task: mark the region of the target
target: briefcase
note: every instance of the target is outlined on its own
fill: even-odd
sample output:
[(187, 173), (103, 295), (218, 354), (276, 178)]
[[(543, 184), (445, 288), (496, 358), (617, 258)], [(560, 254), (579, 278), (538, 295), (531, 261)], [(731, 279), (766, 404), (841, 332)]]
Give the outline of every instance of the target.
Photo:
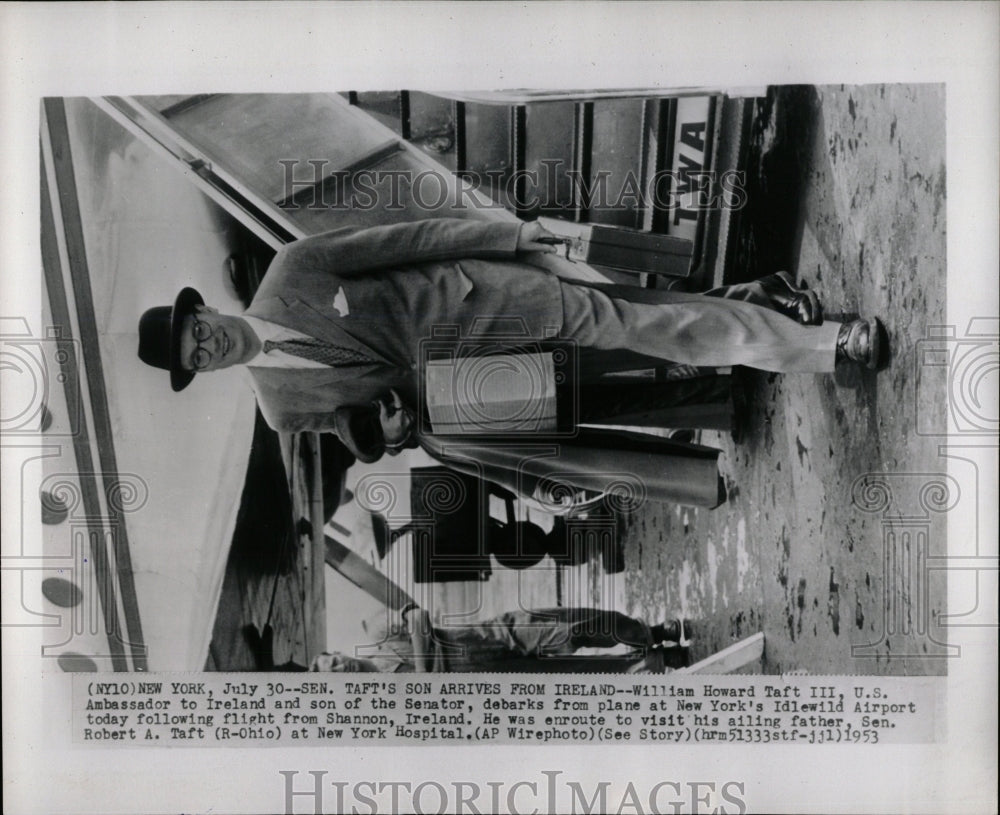
[(554, 218), (540, 217), (537, 222), (553, 234), (566, 239), (566, 255), (568, 260), (585, 262), (591, 265), (625, 272), (655, 274), (676, 277), (690, 276), (694, 243), (690, 239), (651, 233), (629, 228), (596, 224), (581, 224)]

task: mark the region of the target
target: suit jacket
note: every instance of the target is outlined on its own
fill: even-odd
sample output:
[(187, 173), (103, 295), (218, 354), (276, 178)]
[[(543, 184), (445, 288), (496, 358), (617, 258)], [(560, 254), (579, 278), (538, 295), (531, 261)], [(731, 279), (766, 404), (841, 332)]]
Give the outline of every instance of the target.
[[(515, 254), (520, 224), (453, 219), (435, 219), (362, 229), (345, 228), (298, 240), (279, 250), (246, 313), (359, 352), (373, 360), (368, 364), (326, 369), (249, 368), (261, 410), (268, 424), (278, 431), (334, 431), (333, 411), (337, 406), (366, 404), (394, 387), (410, 405), (417, 406), (420, 342), (449, 335), (458, 341), (493, 339), (508, 344), (557, 336), (562, 329), (563, 313), (559, 274), (573, 274), (572, 265), (551, 255), (520, 259)], [(578, 352), (580, 382), (594, 380), (603, 373), (653, 367), (664, 362), (627, 351), (604, 351), (582, 348)], [(574, 280), (574, 284), (594, 286), (614, 297), (645, 303), (684, 302), (699, 295)], [(745, 300), (744, 287), (728, 287), (708, 294)]]
[(357, 230), (343, 229), (305, 238), (280, 249), (246, 313), (359, 352), (371, 359), (370, 364), (324, 369), (249, 368), (261, 410), (269, 425), (278, 431), (333, 431), (333, 410), (340, 405), (365, 404), (394, 387), (411, 405), (417, 401), (420, 342), (435, 336), (525, 338), (552, 336), (562, 328), (562, 303), (558, 280), (552, 273), (516, 259), (516, 243), (521, 224), (437, 219)]

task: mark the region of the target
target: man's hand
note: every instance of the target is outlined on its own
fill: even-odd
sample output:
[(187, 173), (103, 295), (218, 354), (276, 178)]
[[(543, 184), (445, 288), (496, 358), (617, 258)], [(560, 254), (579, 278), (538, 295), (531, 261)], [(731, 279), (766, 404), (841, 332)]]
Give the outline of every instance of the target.
[(544, 228), (538, 222), (524, 223), (519, 232), (516, 249), (520, 252), (538, 252), (553, 253), (557, 252), (557, 247), (551, 243), (541, 242), (546, 239), (558, 241), (558, 237)]
[(396, 390), (390, 389), (388, 396), (377, 400), (379, 408), (379, 416), (385, 442), (390, 454), (398, 452), (397, 448), (408, 441), (412, 430), (413, 420), (403, 404), (401, 398)]

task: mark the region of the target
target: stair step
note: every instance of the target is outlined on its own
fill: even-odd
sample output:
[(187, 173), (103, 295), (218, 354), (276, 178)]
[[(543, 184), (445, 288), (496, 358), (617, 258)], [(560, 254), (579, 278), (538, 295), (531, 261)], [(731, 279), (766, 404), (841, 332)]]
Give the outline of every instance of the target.
[(454, 173), (459, 169), (457, 158), (458, 153), (455, 112), (455, 105), (452, 100), (423, 92), (409, 91), (404, 98), (408, 103), (401, 112), (407, 120), (409, 133), (405, 137), (414, 145)]
[(400, 119), (400, 91), (390, 91), (388, 92), (356, 92), (348, 94), (349, 100), (385, 126), (391, 129), (398, 135), (402, 135)]
[(644, 108), (645, 100), (638, 98), (600, 100), (593, 102), (591, 171), (588, 175), (592, 196), (586, 219), (592, 223), (633, 227), (641, 223), (642, 201), (642, 171)]
[(465, 107), (465, 166), (462, 170), (470, 175), (476, 186), (496, 200), (505, 198), (506, 187), (513, 173), (513, 137), (511, 123), (512, 114), (510, 106), (467, 103)]
[[(712, 152), (718, 138), (719, 114), (713, 94), (673, 97), (607, 97), (535, 101), (525, 95), (519, 104), (492, 104), (471, 100), (462, 101), (422, 92), (351, 92), (351, 100), (451, 171), (468, 177), (481, 192), (523, 219), (547, 215), (564, 221), (634, 229), (651, 235), (669, 235), (691, 242), (693, 265), (678, 256), (678, 265), (655, 271), (678, 276), (707, 273), (710, 282), (715, 266), (727, 262), (733, 253), (727, 241), (731, 218), (706, 233), (706, 219), (696, 206), (697, 172), (714, 164)], [(622, 273), (598, 262), (604, 272), (616, 278)]]
[(573, 192), (570, 172), (574, 167), (574, 159), (576, 104), (571, 101), (526, 104), (525, 131), (524, 167), (527, 172), (524, 201), (529, 204), (529, 214), (555, 215), (568, 218), (573, 218)]

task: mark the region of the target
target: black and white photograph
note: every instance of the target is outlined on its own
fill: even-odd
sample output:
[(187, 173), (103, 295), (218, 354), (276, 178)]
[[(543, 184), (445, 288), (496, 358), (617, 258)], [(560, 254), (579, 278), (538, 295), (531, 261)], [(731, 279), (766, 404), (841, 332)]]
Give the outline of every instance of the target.
[[(916, 55), (817, 70), (795, 46), (798, 69), (770, 70), (767, 32), (746, 46), (749, 72), (707, 32), (658, 73), (648, 58), (600, 55), (615, 71), (548, 69), (535, 52), (520, 69), (497, 73), (489, 49), (427, 67), (390, 54), (398, 29), (381, 44), (347, 43), (382, 64), (367, 75), (361, 62), (296, 81), (199, 62), (129, 77), (117, 61), (83, 86), (50, 69), (18, 121), (17, 160), (38, 170), (18, 208), (3, 206), (19, 245), (2, 285), (34, 306), (2, 308), (5, 662), (30, 660), (42, 711), (35, 720), (74, 766), (121, 757), (143, 777), (164, 753), (193, 787), (141, 805), (130, 792), (78, 807), (54, 792), (18, 792), (18, 811), (719, 811), (949, 812), (964, 799), (945, 778), (993, 764), (995, 727), (954, 709), (996, 691), (996, 466), (998, 350), (996, 204), (996, 127), (996, 46), (958, 70), (936, 51), (926, 67)], [(860, 768), (919, 745), (923, 755), (877, 792), (831, 797), (839, 782), (811, 771), (797, 794), (777, 782), (776, 741), (796, 744), (795, 773), (839, 748)], [(609, 4), (564, 7), (539, 18), (567, 54), (606, 47), (598, 20), (621, 32), (645, 19), (634, 4), (612, 25)], [(258, 770), (237, 797), (210, 798), (207, 767), (238, 748)], [(935, 752), (966, 732), (981, 749), (965, 769), (929, 770)], [(691, 32), (707, 17), (687, 4), (641, 4), (658, 24), (679, 18)], [(995, 775), (965, 799), (970, 811), (996, 810)], [(995, 5), (955, 4), (961, 21), (997, 22)], [(932, 37), (918, 19), (890, 36), (919, 47)], [(721, 764), (679, 755), (681, 741), (720, 751)], [(343, 34), (378, 28), (350, 3)], [(936, 789), (906, 803), (893, 790), (907, 783)], [(166, 27), (183, 4), (144, 7)], [(399, 4), (402, 21), (442, 4)], [(517, 749), (537, 751), (532, 770), (518, 769)], [(437, 37), (417, 28), (413, 58)], [(485, 20), (509, 20), (498, 4), (484, 4)], [(622, 748), (637, 759), (596, 768)], [(206, 3), (208, 21), (236, 6)], [(496, 756), (494, 777), (474, 757)], [(247, 4), (265, 19), (275, 5)]]
[[(912, 364), (945, 314), (945, 87), (891, 84), (866, 86), (773, 86), (735, 93), (726, 89), (545, 91), (436, 94), (408, 91), (43, 99), (43, 246), (49, 314), (62, 343), (80, 338), (82, 359), (67, 359), (64, 384), (40, 410), (57, 434), (72, 410), (94, 416), (95, 485), (72, 482), (75, 447), (49, 460), (40, 500), (54, 551), (65, 542), (64, 526), (106, 488), (116, 520), (77, 581), (45, 577), (42, 593), (55, 605), (96, 595), (107, 635), (85, 652), (78, 637), (54, 661), (65, 669), (144, 670), (632, 671), (682, 669), (737, 645), (742, 669), (764, 672), (944, 674), (948, 655), (944, 577), (925, 565), (948, 554), (944, 516), (961, 499), (952, 479), (933, 476), (936, 439), (919, 431), (945, 427), (946, 396)], [(886, 528), (894, 511), (914, 522)]]

